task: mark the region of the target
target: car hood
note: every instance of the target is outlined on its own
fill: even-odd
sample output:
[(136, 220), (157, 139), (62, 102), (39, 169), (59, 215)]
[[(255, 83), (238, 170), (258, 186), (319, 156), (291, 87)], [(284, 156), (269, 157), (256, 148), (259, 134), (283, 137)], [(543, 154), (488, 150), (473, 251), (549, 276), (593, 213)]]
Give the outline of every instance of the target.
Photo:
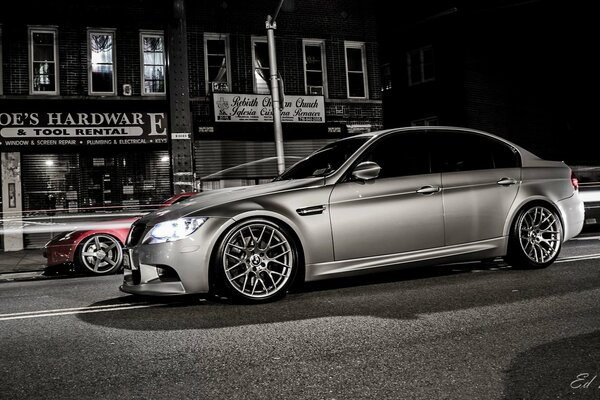
[(181, 203), (175, 204), (167, 208), (149, 213), (140, 219), (140, 223), (151, 225), (164, 221), (187, 216), (222, 217), (229, 217), (229, 214), (223, 210), (223, 206), (236, 202), (247, 200), (267, 195), (314, 186), (320, 186), (325, 182), (323, 178), (297, 179), (296, 180), (276, 181), (260, 185), (237, 187), (213, 190), (199, 194)]

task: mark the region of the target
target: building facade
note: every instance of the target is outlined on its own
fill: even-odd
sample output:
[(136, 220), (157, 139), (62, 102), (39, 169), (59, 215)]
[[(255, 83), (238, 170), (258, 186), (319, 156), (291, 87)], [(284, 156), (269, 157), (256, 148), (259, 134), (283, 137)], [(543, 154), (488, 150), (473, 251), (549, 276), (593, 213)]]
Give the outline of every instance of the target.
[[(269, 180), (278, 174), (272, 121), (266, 17), (276, 11), (279, 1), (257, 1), (111, 0), (76, 2), (67, 1), (43, 2), (24, 0), (0, 12), (0, 140), (3, 221), (18, 216), (31, 217), (152, 206), (175, 192), (254, 184)], [(375, 8), (371, 2), (361, 0), (303, 1), (285, 0), (277, 17), (275, 35), (278, 71), (283, 95), (281, 112), (285, 161), (287, 166), (334, 139), (354, 133), (378, 129), (383, 122)], [(12, 239), (5, 236), (5, 249), (39, 246), (46, 236), (18, 235)]]
[(578, 2), (568, 4), (543, 0), (534, 1), (494, 0), (484, 2), (469, 0), (454, 1), (434, 0), (425, 2), (405, 2), (397, 14), (381, 13), (379, 17), (385, 126), (437, 124), (454, 125), (486, 130), (509, 139), (544, 157), (562, 160), (575, 165), (587, 164), (598, 165), (599, 161), (593, 146), (585, 146), (591, 139), (589, 126), (590, 104), (588, 100), (596, 76), (585, 56), (593, 46), (593, 25), (590, 7)]

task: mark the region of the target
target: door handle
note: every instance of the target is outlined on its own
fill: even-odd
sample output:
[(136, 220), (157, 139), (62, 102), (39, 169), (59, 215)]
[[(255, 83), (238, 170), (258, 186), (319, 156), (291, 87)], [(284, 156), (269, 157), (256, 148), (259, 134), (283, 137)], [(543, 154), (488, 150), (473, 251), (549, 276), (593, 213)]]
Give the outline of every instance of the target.
[(417, 190), (416, 189), (416, 193), (427, 195), (427, 194), (431, 194), (436, 193), (440, 191), (440, 188), (441, 187), (428, 185), (429, 186), (424, 186)]
[(509, 186), (517, 183), (518, 182), (514, 179), (505, 177), (505, 178), (500, 179), (497, 183), (498, 185), (505, 186)]

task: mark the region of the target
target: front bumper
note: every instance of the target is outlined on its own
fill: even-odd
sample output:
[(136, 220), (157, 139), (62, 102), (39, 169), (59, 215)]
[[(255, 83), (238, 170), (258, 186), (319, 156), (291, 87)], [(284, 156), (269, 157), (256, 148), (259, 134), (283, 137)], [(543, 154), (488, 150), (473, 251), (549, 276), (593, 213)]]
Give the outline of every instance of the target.
[(70, 243), (68, 244), (54, 244), (48, 245), (44, 248), (43, 252), (43, 256), (47, 258), (46, 266), (54, 266), (63, 264), (73, 262), (73, 254), (77, 245)]
[(143, 295), (176, 295), (208, 293), (210, 288), (209, 275), (209, 268), (212, 251), (226, 224), (229, 219), (223, 218), (209, 218), (198, 230), (188, 237), (172, 242), (153, 244), (139, 244), (131, 248), (126, 248), (123, 282), (119, 289), (127, 293)]

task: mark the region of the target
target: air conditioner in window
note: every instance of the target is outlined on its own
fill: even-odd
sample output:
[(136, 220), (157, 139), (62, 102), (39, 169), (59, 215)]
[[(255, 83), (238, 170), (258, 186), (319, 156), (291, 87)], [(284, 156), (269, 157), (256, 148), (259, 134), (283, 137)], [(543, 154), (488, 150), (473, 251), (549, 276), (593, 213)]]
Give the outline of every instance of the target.
[(321, 86), (308, 86), (307, 89), (309, 95), (323, 95), (323, 87)]
[(211, 86), (212, 90), (213, 93), (224, 92), (229, 92), (229, 87), (227, 82), (211, 82)]

